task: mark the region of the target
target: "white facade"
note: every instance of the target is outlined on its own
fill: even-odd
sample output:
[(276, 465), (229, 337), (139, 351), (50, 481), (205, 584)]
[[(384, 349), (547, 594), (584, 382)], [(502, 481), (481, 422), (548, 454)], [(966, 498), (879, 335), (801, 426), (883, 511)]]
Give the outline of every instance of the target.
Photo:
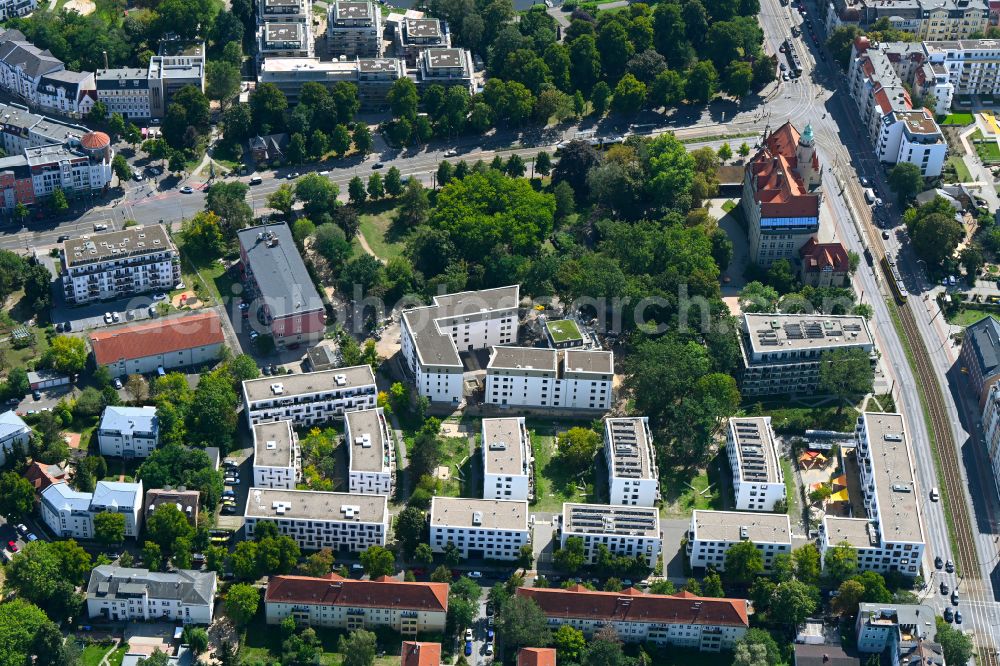
[(42, 492), (40, 506), (42, 518), (56, 537), (88, 540), (93, 537), (93, 516), (102, 512), (122, 513), (125, 517), (125, 537), (137, 538), (141, 526), (143, 490), (141, 480), (135, 483), (98, 481), (94, 493), (84, 493), (73, 490), (65, 483), (52, 484)]
[(0, 414), (0, 467), (6, 465), (7, 458), (15, 449), (19, 449), (22, 454), (26, 454), (31, 434), (31, 428), (11, 409)]
[(726, 448), (733, 476), (733, 486), (736, 499), (736, 509), (740, 511), (773, 511), (776, 502), (786, 499), (786, 489), (783, 472), (776, 447), (770, 417), (755, 417), (751, 418), (730, 418)]
[(35, 10), (37, 6), (36, 0), (3, 0), (0, 4), (0, 21), (5, 21), (10, 18), (27, 15)]
[(658, 470), (656, 465), (651, 433), (648, 424), (648, 417), (605, 418), (604, 449), (609, 478), (610, 504), (651, 507), (659, 500)]
[(692, 515), (691, 527), (688, 533), (687, 552), (692, 569), (711, 567), (720, 572), (725, 570), (725, 555), (729, 548), (744, 541), (750, 541), (762, 553), (765, 570), (770, 570), (775, 554), (791, 554), (791, 531), (790, 520), (787, 514), (767, 514), (763, 513), (695, 510)]
[(530, 500), (533, 492), (532, 481), (533, 458), (531, 445), (523, 416), (514, 418), (503, 418), (483, 419), (481, 427), (481, 450), (484, 473), (483, 499), (493, 499)]
[(380, 495), (390, 495), (394, 487), (395, 451), (392, 435), (383, 410), (383, 408), (350, 411), (345, 414), (345, 444), (347, 448), (349, 464), (349, 492)]
[(559, 408), (608, 411), (613, 403), (613, 353), (608, 351), (568, 350), (495, 346), (491, 355), (486, 375), (485, 402), (503, 407)]
[(991, 387), (986, 401), (982, 420), (986, 445), (992, 467), (994, 483), (1000, 487), (1000, 384), (994, 383)]
[(582, 539), (587, 563), (594, 563), (603, 544), (611, 553), (618, 556), (642, 558), (650, 568), (654, 568), (662, 551), (662, 539), (658, 509), (652, 507), (627, 508), (606, 505), (564, 503), (560, 528), (560, 546), (564, 548), (569, 538), (576, 537)]
[(151, 572), (146, 569), (126, 568), (101, 564), (92, 571), (87, 591), (87, 613), (90, 618), (100, 618), (112, 622), (161, 621), (208, 625), (212, 624), (217, 586), (216, 573), (211, 571), (179, 570), (167, 573)]
[(896, 571), (912, 577), (918, 575), (925, 546), (919, 503), (920, 491), (917, 487), (904, 423), (901, 414), (866, 412), (859, 418), (856, 432), (859, 475), (867, 517), (846, 518), (826, 517), (821, 528), (820, 546), (822, 557), (832, 548), (844, 543), (858, 551), (858, 569), (880, 572)]
[(418, 393), (432, 401), (458, 404), (463, 398), (463, 365), (458, 353), (513, 343), (517, 340), (519, 285), (436, 296), (432, 305), (404, 311), (401, 320), (401, 352), (409, 370), (414, 374)]
[(379, 5), (369, 0), (337, 0), (329, 5), (327, 20), (327, 35), (329, 54), (338, 57), (342, 55), (349, 57), (380, 57), (383, 51), (382, 36), (382, 23)]
[(939, 128), (931, 113), (923, 109), (904, 112), (898, 112), (882, 117), (883, 124), (876, 148), (877, 155), (883, 163), (894, 164), (902, 162), (910, 162), (920, 167), (923, 177), (935, 177), (940, 175), (947, 153), (947, 145)]
[(105, 410), (97, 433), (100, 451), (105, 456), (132, 458), (137, 457), (149, 457), (158, 445), (159, 426), (155, 407), (129, 407), (107, 406)]
[(360, 553), (372, 546), (385, 546), (389, 522), (387, 497), (383, 496), (328, 492), (251, 488), (246, 506), (244, 522), (248, 538), (252, 537), (256, 524), (260, 521), (272, 521), (281, 533), (294, 539), (302, 549), (317, 550), (324, 548)]
[(449, 543), (458, 548), (463, 559), (514, 560), (518, 558), (520, 548), (530, 542), (530, 532), (528, 524), (528, 505), (527, 501), (466, 499), (435, 496), (432, 500), (430, 511), (430, 545), (433, 552), (444, 553)]
[(298, 373), (276, 377), (265, 377), (243, 382), (244, 409), (249, 425), (271, 421), (290, 420), (297, 427), (306, 427), (326, 423), (335, 418), (342, 418), (345, 412), (360, 409), (374, 409), (377, 405), (377, 389), (371, 366), (364, 365), (309, 373)]
[(255, 424), (251, 429), (254, 443), (253, 487), (275, 489), (295, 489), (297, 481), (301, 480), (301, 455), (297, 436), (290, 420)]
[(156, 291), (170, 291), (180, 280), (180, 257), (176, 247), (160, 225), (131, 227), (125, 230), (87, 235), (64, 242), (61, 249), (62, 272), (61, 279), (64, 294), (68, 302), (78, 304), (119, 298), (130, 295)]

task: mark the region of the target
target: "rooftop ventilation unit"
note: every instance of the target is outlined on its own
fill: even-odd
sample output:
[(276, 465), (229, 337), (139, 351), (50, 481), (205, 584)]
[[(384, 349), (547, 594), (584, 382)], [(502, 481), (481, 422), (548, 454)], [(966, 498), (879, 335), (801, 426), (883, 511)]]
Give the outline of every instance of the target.
[(472, 525), (482, 525), (482, 512), (478, 511), (474, 511), (472, 518)]
[(273, 383), (269, 386), (271, 390), (274, 395), (282, 395), (284, 391), (283, 383)]
[(276, 450), (277, 446), (277, 442), (273, 440), (270, 440), (266, 442), (266, 450)]
[(344, 374), (338, 374), (334, 376), (334, 381), (336, 386), (345, 386), (347, 383), (347, 376)]
[(749, 540), (749, 531), (747, 526), (740, 526), (740, 540)]
[(506, 450), (507, 446), (506, 442), (500, 441), (496, 441), (490, 443), (488, 447), (490, 451), (502, 451)]
[(902, 434), (888, 432), (884, 434), (884, 440), (892, 442), (899, 442), (903, 441)]
[(357, 517), (360, 513), (360, 505), (342, 505), (340, 509), (342, 514), (343, 512), (346, 518), (352, 518)]

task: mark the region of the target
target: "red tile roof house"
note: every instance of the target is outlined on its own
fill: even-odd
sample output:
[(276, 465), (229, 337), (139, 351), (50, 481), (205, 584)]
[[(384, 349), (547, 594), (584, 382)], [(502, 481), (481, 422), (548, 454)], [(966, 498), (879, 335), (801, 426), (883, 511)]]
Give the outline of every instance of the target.
[(801, 263), (800, 278), (803, 284), (818, 287), (843, 287), (847, 283), (850, 271), (850, 262), (848, 253), (841, 243), (818, 243), (815, 238), (811, 238), (799, 251)]
[(58, 464), (44, 464), (36, 461), (31, 463), (25, 471), (24, 476), (33, 486), (35, 490), (39, 494), (49, 486), (59, 482), (68, 481), (68, 474), (66, 469), (62, 466)]
[(647, 594), (633, 587), (620, 592), (602, 592), (589, 590), (580, 584), (568, 589), (519, 588), (515, 594), (535, 600), (553, 629), (566, 623), (590, 637), (603, 626), (610, 625), (624, 642), (650, 642), (660, 645), (671, 645), (713, 652), (731, 648), (747, 631), (751, 612), (749, 600), (699, 597), (686, 592), (675, 595), (661, 595)]
[(138, 324), (118, 329), (90, 333), (90, 340), (96, 364), (107, 367), (113, 376), (155, 373), (160, 366), (167, 371), (180, 368), (189, 368), (218, 360), (225, 341), (220, 318), (215, 311), (204, 311), (181, 317)]
[(300, 625), (331, 627), (349, 630), (386, 626), (408, 636), (423, 632), (439, 633), (445, 630), (449, 588), (446, 583), (402, 582), (385, 576), (372, 580), (353, 580), (331, 573), (321, 578), (298, 576), (275, 576), (270, 579), (265, 595), (265, 614), (267, 624), (278, 624), (290, 615)]
[(401, 651), (401, 666), (440, 666), (441, 662), (441, 647), (440, 643), (425, 642), (403, 641)]
[(521, 648), (518, 654), (517, 666), (556, 666), (556, 658), (557, 654), (555, 648)]

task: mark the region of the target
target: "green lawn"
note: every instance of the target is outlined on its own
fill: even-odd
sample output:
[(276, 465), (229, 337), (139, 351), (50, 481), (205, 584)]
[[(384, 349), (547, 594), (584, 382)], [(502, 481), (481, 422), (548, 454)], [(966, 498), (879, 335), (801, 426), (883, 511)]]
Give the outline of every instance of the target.
[(569, 474), (556, 457), (557, 450), (555, 433), (550, 429), (541, 434), (540, 429), (531, 429), (531, 438), (533, 453), (535, 460), (535, 478), (536, 502), (533, 506), (535, 510), (556, 512), (561, 511), (563, 502), (596, 502), (593, 478), (582, 478)]
[(1000, 162), (1000, 148), (995, 141), (988, 141), (984, 142), (975, 143), (975, 149), (981, 160), (985, 163), (990, 164)]
[[(109, 652), (113, 646), (110, 644), (94, 644), (84, 647), (81, 656), (81, 662), (82, 666), (99, 666), (105, 654)], [(120, 658), (118, 663), (120, 664)]]
[(787, 513), (794, 518), (799, 515), (798, 501), (798, 497), (794, 480), (794, 471), (791, 464), (791, 461), (786, 458), (781, 458), (780, 462), (786, 486)]
[(737, 207), (737, 203), (733, 200), (728, 200), (723, 203), (721, 207), (724, 212), (728, 213)]
[(127, 651), (127, 647), (119, 647), (112, 652), (108, 659), (110, 666), (120, 666)]
[(557, 344), (573, 340), (582, 340), (582, 336), (578, 326), (573, 320), (559, 320), (557, 321), (550, 321), (546, 322), (546, 327), (554, 342)]
[(842, 432), (849, 432), (853, 431), (859, 412), (853, 407), (845, 407), (838, 416), (836, 405), (825, 405), (816, 407), (804, 406), (792, 406), (787, 403), (780, 403), (774, 402), (768, 405), (759, 403), (747, 406), (748, 416), (768, 415), (772, 416), (772, 426), (777, 432), (792, 434), (801, 434), (808, 429), (836, 430)]
[(964, 308), (955, 315), (947, 318), (950, 324), (961, 326), (967, 326), (978, 321), (986, 316), (992, 316), (996, 319), (1000, 320), (1000, 315), (986, 311), (973, 308)]
[(454, 497), (480, 497), (479, 493), (473, 491), (469, 486), (472, 473), (473, 456), (469, 454), (469, 446), (467, 437), (450, 437), (442, 439), (442, 466), (447, 466), (451, 472), (449, 480), (440, 482), (438, 495)]
[(181, 255), (181, 262), (182, 280), (186, 286), (185, 290), (196, 290), (199, 296), (206, 300), (206, 305), (225, 304), (232, 295), (231, 285), (236, 281), (229, 276), (221, 259), (204, 260), (184, 252), (182, 238), (174, 237)]
[(953, 155), (948, 158), (947, 163), (955, 169), (956, 173), (956, 177), (959, 182), (968, 182), (972, 180), (971, 173), (960, 156)]
[[(49, 344), (45, 328), (37, 327), (27, 327), (28, 332), (34, 336), (34, 342), (22, 348), (15, 348), (10, 340), (4, 340), (2, 344), (5, 355), (6, 368), (9, 369), (17, 367), (28, 368), (31, 361), (37, 361), (48, 348)], [(9, 330), (22, 324), (9, 317), (5, 312), (0, 319), (0, 338), (7, 338)]]
[(663, 500), (662, 513), (667, 516), (688, 517), (693, 510), (720, 510), (724, 508), (719, 485), (719, 455), (706, 470), (700, 470), (692, 479), (688, 470), (673, 470), (660, 483)]
[(945, 116), (940, 116), (939, 124), (944, 125), (954, 125), (965, 126), (974, 122), (974, 116), (970, 113), (953, 113)]
[(395, 209), (390, 201), (379, 201), (365, 207), (365, 213), (360, 216), (360, 230), (369, 246), (378, 257), (385, 261), (400, 256), (404, 249), (404, 238), (394, 226)]

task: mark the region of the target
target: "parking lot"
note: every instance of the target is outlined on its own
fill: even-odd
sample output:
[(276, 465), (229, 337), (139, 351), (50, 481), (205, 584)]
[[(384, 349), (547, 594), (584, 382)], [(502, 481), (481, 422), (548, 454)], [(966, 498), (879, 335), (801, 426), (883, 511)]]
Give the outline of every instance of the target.
[(58, 330), (69, 322), (69, 331), (82, 331), (104, 327), (108, 327), (153, 318), (156, 312), (154, 308), (151, 313), (150, 308), (166, 298), (160, 294), (143, 295), (114, 301), (94, 303), (80, 306), (68, 306), (58, 289), (52, 313), (52, 320)]

